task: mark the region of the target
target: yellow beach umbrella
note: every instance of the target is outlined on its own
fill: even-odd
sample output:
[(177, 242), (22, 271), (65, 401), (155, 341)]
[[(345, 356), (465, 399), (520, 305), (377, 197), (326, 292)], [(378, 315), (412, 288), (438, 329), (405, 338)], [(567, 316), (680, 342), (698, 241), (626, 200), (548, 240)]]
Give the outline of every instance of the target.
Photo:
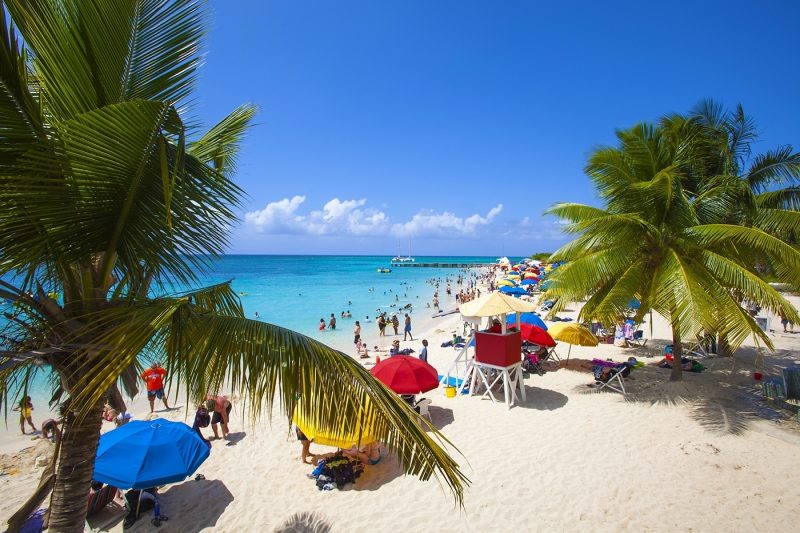
[(508, 286), (512, 287), (516, 284), (512, 281), (507, 279), (503, 279), (497, 282), (497, 286)]
[(311, 421), (300, 415), (299, 411), (295, 411), (293, 421), (298, 427), (310, 440), (316, 444), (330, 446), (345, 449), (368, 444), (377, 440), (373, 433), (373, 429), (369, 423), (364, 424), (364, 427), (359, 428), (357, 423), (347, 427), (342, 427), (335, 431), (324, 430), (318, 427)]
[(520, 279), (520, 276), (517, 274), (511, 274), (507, 276), (507, 279), (516, 280)]
[(549, 327), (547, 331), (553, 339), (570, 344), (567, 360), (568, 362), (572, 345), (589, 346), (597, 346), (599, 342), (597, 338), (591, 331), (580, 325), (572, 323), (561, 322)]

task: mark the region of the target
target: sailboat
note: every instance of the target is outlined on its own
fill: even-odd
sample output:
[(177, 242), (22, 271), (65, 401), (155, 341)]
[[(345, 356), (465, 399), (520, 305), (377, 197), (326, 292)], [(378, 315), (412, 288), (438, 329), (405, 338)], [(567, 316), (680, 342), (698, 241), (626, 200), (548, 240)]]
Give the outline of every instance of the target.
[(393, 263), (412, 263), (416, 261), (411, 255), (411, 241), (409, 241), (409, 251), (408, 256), (402, 257), (399, 250), (399, 243), (398, 246), (398, 254), (390, 261)]

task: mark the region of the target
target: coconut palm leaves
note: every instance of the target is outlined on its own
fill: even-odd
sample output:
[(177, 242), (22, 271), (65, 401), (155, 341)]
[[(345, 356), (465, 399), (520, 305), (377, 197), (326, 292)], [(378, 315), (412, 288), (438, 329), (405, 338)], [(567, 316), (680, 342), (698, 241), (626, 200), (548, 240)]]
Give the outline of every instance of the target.
[(55, 397), (68, 396), (67, 435), (82, 435), (80, 442), (67, 439), (62, 443), (51, 505), (51, 529), (82, 531), (85, 499), (99, 432), (98, 412), (102, 398), (125, 376), (128, 386), (142, 358), (162, 358), (190, 401), (225, 384), (244, 398), (253, 417), (278, 405), (289, 421), (296, 408), (323, 428), (357, 423), (356, 412), (370, 417), (377, 434), (397, 451), (405, 472), (442, 479), (460, 503), (465, 477), (437, 443), (448, 443), (436, 432), (423, 432), (416, 416), (351, 358), (289, 330), (245, 319), (237, 296), (224, 284), (181, 294), (168, 294), (175, 283), (193, 286), (199, 269), (224, 250), (242, 192), (232, 180), (241, 143), (257, 109), (249, 104), (236, 109), (206, 133), (198, 132), (187, 110), (198, 67), (206, 17), (204, 2), (197, 0), (0, 0), (0, 269), (0, 297), (6, 300), (0, 345), (0, 391), (7, 406), (10, 396), (24, 391), (42, 365), (53, 369)]
[[(704, 219), (727, 215), (735, 197), (741, 192), (741, 188), (725, 186), (725, 181), (687, 180), (687, 170), (694, 166), (681, 158), (697, 152), (684, 145), (694, 142), (693, 136), (686, 136), (680, 143), (669, 128), (639, 125), (629, 130), (618, 133), (619, 146), (599, 149), (591, 155), (586, 169), (607, 207), (603, 209), (573, 204), (557, 204), (546, 211), (567, 221), (566, 231), (578, 236), (554, 253), (551, 259), (568, 262), (555, 272), (546, 297), (559, 300), (554, 312), (571, 302), (588, 299), (581, 312), (581, 319), (600, 319), (611, 323), (623, 316), (632, 296), (643, 302), (638, 312), (641, 317), (652, 308), (672, 321), (675, 345), (682, 339), (692, 339), (702, 330), (715, 332), (727, 337), (732, 346), (738, 346), (751, 334), (770, 347), (771, 342), (740, 304), (743, 298), (755, 302), (771, 312), (783, 314), (793, 320), (800, 318), (791, 304), (753, 272), (753, 257), (767, 257), (782, 280), (797, 284), (800, 270), (800, 252), (760, 229), (727, 224), (704, 224)], [(770, 215), (763, 213), (761, 221), (767, 226)], [(675, 379), (680, 379), (680, 368), (676, 365)], [(786, 219), (774, 223), (786, 227)]]

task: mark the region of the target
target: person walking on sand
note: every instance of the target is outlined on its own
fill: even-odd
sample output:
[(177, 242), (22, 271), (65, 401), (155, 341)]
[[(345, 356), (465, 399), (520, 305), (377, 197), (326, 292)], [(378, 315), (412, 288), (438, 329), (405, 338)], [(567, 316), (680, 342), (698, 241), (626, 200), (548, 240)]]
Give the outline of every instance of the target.
[(427, 363), (428, 355), (428, 341), (425, 339), (423, 339), (422, 342), (423, 347), (420, 352), (419, 355), (419, 359)]
[(214, 394), (208, 394), (206, 397), (206, 406), (209, 412), (213, 412), (211, 420), (211, 427), (214, 434), (214, 439), (219, 439), (217, 424), (221, 425), (223, 438), (227, 438), (229, 431), (228, 425), (229, 421), (229, 416), (232, 409), (232, 404), (225, 396), (221, 396)]
[(33, 432), (37, 431), (32, 421), (32, 412), (34, 409), (30, 396), (26, 396), (26, 398), (20, 401), (18, 406), (12, 409), (20, 411), (20, 428), (23, 435), (26, 434), (25, 429), (25, 423), (27, 422), (30, 426)]
[(361, 335), (361, 326), (359, 321), (356, 321), (355, 324), (353, 332), (354, 334), (354, 343), (356, 344), (360, 341)]
[(395, 313), (392, 317), (392, 326), (394, 330), (394, 335), (398, 335), (399, 321), (399, 320), (396, 314)]
[(141, 377), (146, 382), (147, 394), (152, 414), (154, 411), (154, 402), (156, 397), (162, 400), (166, 409), (170, 409), (164, 391), (163, 379), (167, 377), (167, 372), (158, 362), (154, 362), (151, 366), (142, 373)]
[(407, 338), (413, 341), (413, 337), (411, 334), (411, 319), (409, 315), (410, 314), (405, 314), (404, 335), (404, 341), (408, 339)]
[(384, 316), (382, 313), (378, 318), (377, 323), (379, 330), (379, 336), (385, 336), (386, 321)]

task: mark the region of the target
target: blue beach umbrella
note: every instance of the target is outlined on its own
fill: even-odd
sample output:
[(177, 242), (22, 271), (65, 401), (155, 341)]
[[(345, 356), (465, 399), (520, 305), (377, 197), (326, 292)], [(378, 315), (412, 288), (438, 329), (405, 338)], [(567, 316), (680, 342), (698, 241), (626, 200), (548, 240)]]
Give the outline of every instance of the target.
[[(547, 326), (543, 320), (539, 316), (534, 313), (522, 313), (520, 316), (521, 323), (531, 324), (539, 327), (547, 331)], [(507, 324), (510, 325), (516, 324), (515, 323), (516, 318), (514, 313), (507, 315)]]
[(523, 295), (528, 294), (526, 290), (520, 287), (510, 287), (504, 286), (499, 289), (501, 293), (509, 295)]
[(142, 489), (180, 481), (193, 474), (209, 455), (210, 451), (209, 446), (186, 424), (160, 418), (150, 421), (132, 421), (101, 436), (97, 452), (93, 479), (121, 489)]
[(635, 298), (633, 298), (628, 302), (627, 306), (631, 309), (637, 310), (640, 308), (641, 304), (639, 300)]
[(534, 285), (538, 282), (530, 278), (527, 278), (522, 281), (520, 285)]

